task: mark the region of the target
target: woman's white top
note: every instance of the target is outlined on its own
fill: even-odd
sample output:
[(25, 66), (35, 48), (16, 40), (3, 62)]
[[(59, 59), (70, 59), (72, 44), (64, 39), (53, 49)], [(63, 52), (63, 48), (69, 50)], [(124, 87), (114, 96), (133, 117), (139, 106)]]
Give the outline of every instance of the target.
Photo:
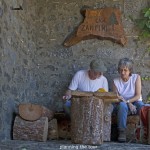
[[(135, 95), (135, 89), (136, 81), (138, 77), (138, 74), (132, 74), (127, 82), (125, 82), (120, 78), (122, 77), (119, 77), (115, 79), (114, 78), (114, 83), (118, 91), (117, 91), (120, 96), (121, 96), (126, 100), (128, 100), (134, 97)], [(141, 94), (139, 101), (142, 101), (142, 96)]]

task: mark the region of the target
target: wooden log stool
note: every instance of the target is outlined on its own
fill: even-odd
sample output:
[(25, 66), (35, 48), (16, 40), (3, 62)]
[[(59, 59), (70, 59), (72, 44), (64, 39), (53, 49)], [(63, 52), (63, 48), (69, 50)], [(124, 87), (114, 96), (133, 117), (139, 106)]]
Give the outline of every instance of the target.
[(72, 99), (71, 114), (71, 131), (72, 129), (71, 139), (73, 143), (84, 144), (92, 144), (90, 145), (97, 144), (102, 144), (103, 142), (103, 123), (102, 125), (103, 119), (103, 102), (102, 100), (92, 96), (93, 97), (88, 97), (74, 98)]
[(43, 106), (35, 104), (27, 103), (21, 103), (23, 104), (19, 104), (19, 114), (21, 117), (22, 118), (25, 120), (32, 121), (38, 120), (40, 117), (47, 117), (49, 122), (53, 117), (54, 116), (54, 112), (51, 110), (50, 110)]
[(53, 118), (54, 114), (54, 112), (50, 110), (43, 106), (38, 105), (29, 103), (25, 103), (27, 104), (20, 104), (19, 107), (19, 114), (16, 116), (13, 127), (13, 139), (18, 140), (28, 140), (41, 141), (45, 141), (47, 140), (48, 132), (48, 121), (49, 121)]
[(110, 141), (111, 125), (111, 120), (110, 103), (114, 101), (118, 101), (117, 96), (115, 93), (107, 92), (102, 93), (96, 92), (95, 93), (91, 92), (86, 92), (72, 91), (72, 95), (73, 97), (71, 101), (71, 139), (73, 143), (82, 144), (89, 144), (93, 145), (102, 144), (104, 140), (109, 141)]
[(39, 119), (35, 121), (27, 121), (18, 116), (17, 115), (14, 122), (13, 131), (13, 139), (16, 140), (26, 140), (41, 141), (45, 141), (47, 140), (48, 128), (48, 118), (46, 117), (42, 117)]

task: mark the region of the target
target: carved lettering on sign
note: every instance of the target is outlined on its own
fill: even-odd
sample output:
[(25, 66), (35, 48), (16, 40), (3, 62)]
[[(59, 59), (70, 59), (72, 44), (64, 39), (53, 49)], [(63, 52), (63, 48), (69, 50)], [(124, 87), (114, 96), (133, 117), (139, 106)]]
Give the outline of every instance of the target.
[(81, 12), (85, 18), (84, 20), (73, 34), (65, 40), (64, 45), (68, 47), (76, 44), (83, 40), (91, 39), (93, 38), (97, 38), (103, 40), (110, 40), (114, 42), (118, 43), (124, 46), (127, 42), (127, 39), (125, 35), (121, 21), (121, 13), (119, 9), (115, 8), (105, 8), (101, 9), (97, 9), (95, 10), (87, 9)]

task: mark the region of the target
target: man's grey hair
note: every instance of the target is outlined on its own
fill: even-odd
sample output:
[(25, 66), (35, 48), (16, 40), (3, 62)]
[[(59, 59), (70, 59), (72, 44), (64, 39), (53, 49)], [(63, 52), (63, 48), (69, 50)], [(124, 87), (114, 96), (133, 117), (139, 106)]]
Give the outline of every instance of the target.
[(127, 67), (128, 68), (130, 72), (130, 77), (132, 75), (133, 71), (133, 61), (128, 58), (123, 58), (119, 60), (118, 67), (118, 73), (120, 70), (120, 68), (125, 67)]

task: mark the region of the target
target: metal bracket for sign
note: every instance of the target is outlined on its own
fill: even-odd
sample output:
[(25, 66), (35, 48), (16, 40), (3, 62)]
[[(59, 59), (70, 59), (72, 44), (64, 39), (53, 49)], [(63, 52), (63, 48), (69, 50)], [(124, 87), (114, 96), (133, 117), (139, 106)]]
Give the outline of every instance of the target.
[(10, 7), (11, 10), (23, 10), (22, 6), (18, 6), (20, 7)]

